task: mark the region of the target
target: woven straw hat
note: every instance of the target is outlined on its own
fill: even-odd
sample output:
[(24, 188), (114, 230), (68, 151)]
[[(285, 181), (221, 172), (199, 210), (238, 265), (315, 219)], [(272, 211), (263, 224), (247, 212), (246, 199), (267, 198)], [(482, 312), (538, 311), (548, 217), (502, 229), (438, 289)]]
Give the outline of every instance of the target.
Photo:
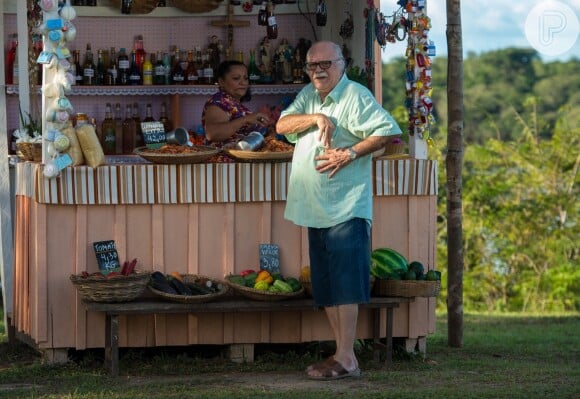
[(185, 12), (192, 13), (202, 13), (211, 11), (217, 8), (223, 0), (172, 0), (173, 6)]

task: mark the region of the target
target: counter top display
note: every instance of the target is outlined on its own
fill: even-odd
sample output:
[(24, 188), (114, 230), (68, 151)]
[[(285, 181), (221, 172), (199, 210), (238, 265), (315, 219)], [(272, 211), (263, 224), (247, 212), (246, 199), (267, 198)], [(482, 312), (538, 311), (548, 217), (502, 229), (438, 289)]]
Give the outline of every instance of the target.
[[(59, 177), (52, 179), (43, 178), (41, 163), (22, 162), (17, 164), (18, 176), (16, 194), (25, 196), (43, 204), (83, 205), (122, 204), (170, 204), (286, 201), (291, 162), (262, 163), (210, 163), (170, 165), (130, 163), (112, 164), (94, 168), (83, 166), (65, 168)], [(375, 159), (373, 166), (374, 183), (373, 190), (374, 196), (437, 196), (437, 161), (410, 159)]]

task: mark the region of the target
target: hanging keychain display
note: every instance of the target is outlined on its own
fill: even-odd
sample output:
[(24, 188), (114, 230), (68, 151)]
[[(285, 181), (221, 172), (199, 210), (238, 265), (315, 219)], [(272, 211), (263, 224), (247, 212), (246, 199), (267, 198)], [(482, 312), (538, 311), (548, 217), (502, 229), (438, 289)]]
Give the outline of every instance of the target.
[(435, 121), (433, 114), (431, 75), (431, 62), (430, 57), (435, 55), (435, 45), (429, 40), (428, 35), (431, 25), (430, 18), (425, 14), (426, 0), (413, 1), (409, 0), (402, 4), (408, 16), (407, 20), (408, 30), (408, 45), (406, 51), (407, 62), (406, 85), (406, 98), (405, 105), (408, 110), (409, 119), (408, 132), (410, 136), (416, 135), (420, 138), (426, 140), (429, 146), (433, 145), (430, 136), (430, 127)]
[(67, 46), (67, 42), (73, 41), (76, 36), (76, 30), (71, 21), (77, 16), (69, 0), (61, 4), (56, 0), (42, 0), (38, 3), (43, 12), (43, 21), (39, 29), (43, 36), (44, 47), (37, 60), (42, 66), (51, 72), (45, 75), (50, 77), (51, 81), (43, 83), (42, 91), (47, 105), (43, 119), (46, 123), (46, 130), (42, 133), (46, 148), (43, 173), (45, 177), (50, 178), (58, 176), (61, 170), (72, 164), (71, 156), (65, 152), (70, 147), (70, 142), (67, 136), (62, 133), (62, 129), (70, 125), (70, 118), (73, 112), (72, 106), (65, 94), (69, 93), (74, 78), (71, 72), (70, 51)]

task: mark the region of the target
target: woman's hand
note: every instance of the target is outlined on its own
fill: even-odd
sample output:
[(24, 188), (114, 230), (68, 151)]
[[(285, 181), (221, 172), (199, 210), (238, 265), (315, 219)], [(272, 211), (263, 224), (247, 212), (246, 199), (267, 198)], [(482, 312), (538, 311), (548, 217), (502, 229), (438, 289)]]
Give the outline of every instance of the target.
[(264, 127), (269, 126), (272, 122), (268, 116), (262, 113), (258, 112), (259, 113), (254, 113), (246, 115), (244, 118), (246, 118), (246, 123), (249, 125), (258, 125)]

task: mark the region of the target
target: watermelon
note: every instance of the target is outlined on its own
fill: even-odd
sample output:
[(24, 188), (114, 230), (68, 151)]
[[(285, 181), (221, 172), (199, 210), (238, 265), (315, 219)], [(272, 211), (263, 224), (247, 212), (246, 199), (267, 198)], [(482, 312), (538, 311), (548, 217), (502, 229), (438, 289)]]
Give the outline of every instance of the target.
[(410, 270), (412, 270), (417, 274), (415, 275), (420, 276), (424, 274), (424, 267), (422, 263), (418, 261), (414, 261), (410, 263), (409, 262), (408, 269)]
[(377, 248), (371, 254), (371, 273), (375, 278), (382, 279), (400, 279), (400, 276), (406, 274), (408, 267), (408, 261), (401, 253), (389, 248)]

